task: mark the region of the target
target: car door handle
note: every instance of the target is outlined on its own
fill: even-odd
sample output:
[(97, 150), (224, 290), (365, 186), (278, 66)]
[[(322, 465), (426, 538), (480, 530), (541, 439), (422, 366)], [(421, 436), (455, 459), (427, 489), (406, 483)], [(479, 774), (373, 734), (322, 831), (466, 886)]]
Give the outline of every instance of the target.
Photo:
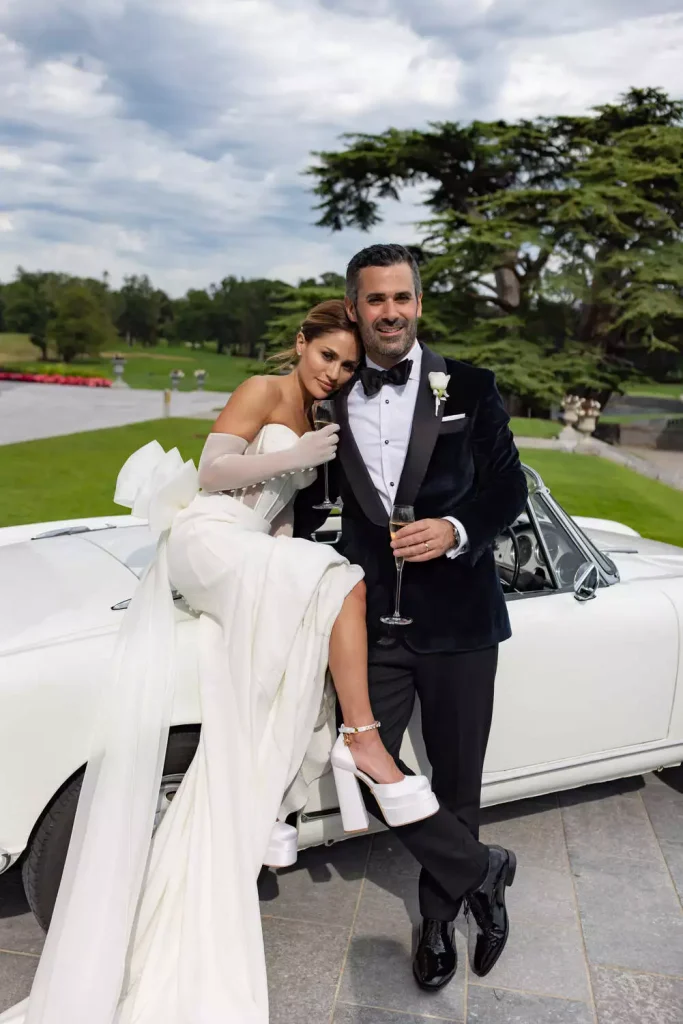
[(311, 539), (317, 543), (333, 545), (340, 542), (342, 535), (342, 531), (338, 530), (332, 535), (331, 531), (327, 531), (324, 536), (320, 537), (317, 533), (311, 533)]

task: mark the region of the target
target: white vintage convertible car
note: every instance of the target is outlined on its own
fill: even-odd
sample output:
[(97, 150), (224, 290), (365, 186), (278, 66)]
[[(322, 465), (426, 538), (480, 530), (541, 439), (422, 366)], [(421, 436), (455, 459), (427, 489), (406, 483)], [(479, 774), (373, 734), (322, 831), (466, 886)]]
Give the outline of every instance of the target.
[[(683, 756), (683, 549), (644, 539), (622, 523), (568, 517), (533, 471), (527, 470), (530, 496), (524, 513), (497, 542), (496, 555), (513, 625), (513, 638), (501, 647), (495, 709), (483, 784), (483, 803), (499, 803), (680, 764)], [(21, 858), (28, 901), (44, 926), (49, 920), (63, 864), (85, 762), (98, 690), (107, 673), (117, 629), (138, 577), (154, 550), (146, 524), (129, 516), (117, 516), (0, 529), (0, 872)], [(162, 815), (193, 755), (200, 725), (193, 653), (196, 619), (178, 596), (176, 602), (181, 673), (158, 808)], [(298, 821), (301, 848), (344, 838), (333, 783), (329, 773), (317, 783)], [(425, 770), (417, 716), (405, 740), (404, 760)], [(331, 519), (315, 538), (333, 544), (338, 538), (338, 520)]]

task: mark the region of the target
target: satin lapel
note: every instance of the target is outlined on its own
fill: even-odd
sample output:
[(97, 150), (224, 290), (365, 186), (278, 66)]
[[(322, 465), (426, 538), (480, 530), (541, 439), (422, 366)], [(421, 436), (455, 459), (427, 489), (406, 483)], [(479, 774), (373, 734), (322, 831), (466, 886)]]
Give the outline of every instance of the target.
[(348, 482), (366, 517), (375, 525), (384, 527), (388, 525), (389, 517), (369, 474), (356, 443), (349, 423), (347, 402), (348, 391), (344, 390), (335, 400), (338, 420), (340, 427), (340, 439), (338, 455)]
[(413, 506), (421, 486), (439, 434), (445, 402), (439, 404), (438, 415), (435, 410), (435, 398), (429, 385), (428, 374), (432, 372), (445, 372), (446, 364), (444, 358), (423, 345), (420, 384), (413, 417), (410, 439), (403, 469), (396, 496), (396, 504)]

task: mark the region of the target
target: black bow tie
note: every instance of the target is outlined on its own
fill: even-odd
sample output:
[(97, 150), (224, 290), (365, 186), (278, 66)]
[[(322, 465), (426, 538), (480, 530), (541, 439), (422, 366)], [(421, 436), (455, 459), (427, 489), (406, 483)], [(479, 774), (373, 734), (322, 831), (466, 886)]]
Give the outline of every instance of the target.
[(387, 370), (383, 370), (365, 366), (360, 371), (359, 375), (366, 396), (371, 397), (377, 394), (385, 384), (400, 386), (406, 385), (413, 365), (412, 360), (404, 360)]

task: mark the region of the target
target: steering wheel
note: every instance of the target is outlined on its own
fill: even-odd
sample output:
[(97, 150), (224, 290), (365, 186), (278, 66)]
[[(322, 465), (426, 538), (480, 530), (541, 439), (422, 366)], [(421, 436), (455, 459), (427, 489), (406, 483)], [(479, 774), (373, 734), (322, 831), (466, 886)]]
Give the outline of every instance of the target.
[(512, 545), (514, 560), (514, 564), (510, 581), (501, 581), (512, 590), (515, 590), (518, 582), (521, 569), (521, 557), (519, 541), (512, 527), (508, 526), (503, 530), (503, 534), (508, 534)]

